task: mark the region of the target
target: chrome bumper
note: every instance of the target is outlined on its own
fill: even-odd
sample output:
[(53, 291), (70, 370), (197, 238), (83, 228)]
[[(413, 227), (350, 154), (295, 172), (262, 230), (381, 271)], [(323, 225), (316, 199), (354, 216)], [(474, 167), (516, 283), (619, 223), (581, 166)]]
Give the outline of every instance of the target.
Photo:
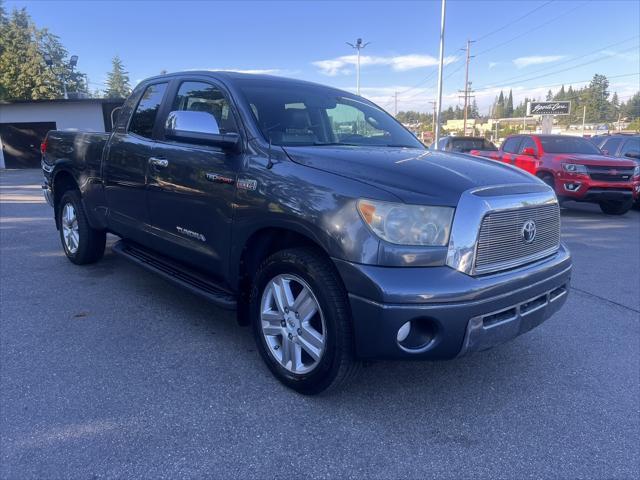
[(501, 344), (538, 326), (559, 310), (566, 301), (569, 287), (569, 282), (540, 295), (488, 314), (477, 316), (470, 319), (459, 356), (475, 351), (485, 350)]
[(52, 207), (54, 207), (54, 203), (53, 194), (51, 189), (49, 185), (45, 182), (42, 186), (41, 188), (42, 188), (43, 195), (48, 204)]

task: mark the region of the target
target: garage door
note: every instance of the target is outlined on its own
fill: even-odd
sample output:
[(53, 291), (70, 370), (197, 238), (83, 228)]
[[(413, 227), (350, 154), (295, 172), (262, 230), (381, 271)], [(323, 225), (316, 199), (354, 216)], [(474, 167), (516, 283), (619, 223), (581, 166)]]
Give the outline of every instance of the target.
[(56, 122), (36, 122), (34, 123), (0, 123), (0, 136), (5, 164), (5, 168), (39, 168), (41, 158), (40, 145), (46, 134), (50, 130), (56, 130)]

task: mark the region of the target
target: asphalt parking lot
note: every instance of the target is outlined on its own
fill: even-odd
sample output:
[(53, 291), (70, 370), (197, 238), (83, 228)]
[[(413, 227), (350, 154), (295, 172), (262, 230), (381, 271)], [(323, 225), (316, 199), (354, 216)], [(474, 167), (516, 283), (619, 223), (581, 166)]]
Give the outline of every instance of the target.
[(593, 205), (575, 205), (563, 210), (563, 237), (575, 257), (572, 291), (564, 310), (537, 329), (499, 348), (450, 362), (380, 362), (367, 366), (357, 381), (345, 389), (325, 397), (303, 397), (285, 388), (271, 376), (255, 349), (249, 330), (236, 325), (232, 314), (226, 313), (107, 252), (101, 263), (77, 268), (64, 258), (49, 206), (41, 199), (39, 171), (0, 171), (0, 476), (7, 479), (132, 477), (309, 478), (638, 478), (640, 471), (639, 433), (640, 323), (640, 211), (632, 211), (622, 217), (606, 217)]

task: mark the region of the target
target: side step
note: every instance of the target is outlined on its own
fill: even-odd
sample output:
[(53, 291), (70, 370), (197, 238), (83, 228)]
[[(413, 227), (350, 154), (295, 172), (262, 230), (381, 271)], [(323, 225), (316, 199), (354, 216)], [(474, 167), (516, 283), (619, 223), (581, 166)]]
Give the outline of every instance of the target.
[(236, 309), (237, 305), (236, 298), (233, 294), (220, 287), (201, 274), (177, 262), (138, 245), (121, 239), (111, 247), (113, 252), (152, 272), (157, 274), (168, 280), (201, 296), (222, 308), (232, 310)]

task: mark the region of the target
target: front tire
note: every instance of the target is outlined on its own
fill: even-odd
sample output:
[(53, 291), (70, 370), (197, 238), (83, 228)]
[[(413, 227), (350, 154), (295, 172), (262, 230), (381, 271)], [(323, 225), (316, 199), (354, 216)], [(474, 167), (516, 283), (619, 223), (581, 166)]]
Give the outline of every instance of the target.
[(58, 214), (60, 238), (65, 253), (68, 259), (75, 264), (82, 265), (96, 262), (103, 256), (106, 242), (106, 231), (92, 229), (89, 223), (81, 201), (80, 193), (76, 190), (71, 190), (64, 193), (60, 201)]
[(627, 201), (620, 201), (602, 200), (599, 204), (601, 210), (604, 214), (611, 215), (622, 215), (626, 213), (632, 208), (633, 202), (629, 200)]
[(359, 365), (354, 357), (352, 323), (346, 292), (334, 267), (321, 253), (309, 248), (295, 248), (278, 252), (266, 259), (257, 272), (252, 287), (250, 302), (251, 322), (257, 347), (263, 359), (276, 378), (289, 387), (303, 394), (313, 395), (337, 387), (352, 378)]

